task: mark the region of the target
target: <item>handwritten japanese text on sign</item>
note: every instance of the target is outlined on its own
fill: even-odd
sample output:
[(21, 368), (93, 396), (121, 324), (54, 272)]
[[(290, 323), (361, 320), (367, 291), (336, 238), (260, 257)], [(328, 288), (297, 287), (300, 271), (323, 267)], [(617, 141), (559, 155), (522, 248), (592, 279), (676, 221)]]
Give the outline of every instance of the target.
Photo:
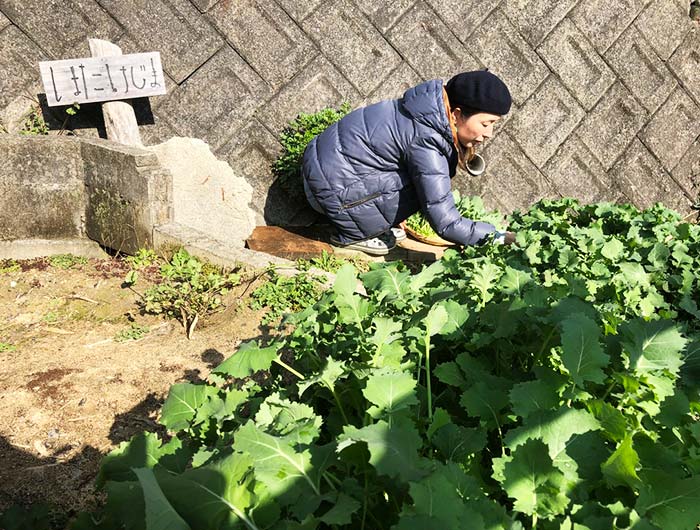
[(41, 62), (39, 63), (41, 75), (49, 106), (58, 106), (135, 98), (166, 94), (165, 82), (159, 52), (147, 53)]

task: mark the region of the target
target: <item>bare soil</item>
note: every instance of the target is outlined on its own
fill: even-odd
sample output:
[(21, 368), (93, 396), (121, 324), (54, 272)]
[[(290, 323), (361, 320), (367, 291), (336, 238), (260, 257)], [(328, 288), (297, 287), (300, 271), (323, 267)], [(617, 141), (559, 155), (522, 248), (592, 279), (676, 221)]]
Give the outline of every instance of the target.
[[(226, 309), (200, 322), (191, 340), (187, 339), (182, 325), (175, 321), (140, 313), (137, 294), (121, 285), (128, 268), (120, 259), (93, 260), (64, 270), (41, 259), (21, 263), (22, 271), (0, 272), (0, 513), (13, 504), (49, 503), (69, 513), (93, 509), (100, 498), (93, 485), (102, 457), (120, 443), (143, 431), (158, 431), (157, 415), (171, 385), (177, 382), (198, 381), (206, 377), (211, 369), (234, 352), (241, 341), (265, 335), (267, 330), (259, 326), (261, 314), (248, 308), (247, 299), (254, 286), (243, 284), (225, 298)], [(120, 341), (115, 338), (132, 324), (148, 327), (149, 331), (141, 339)], [(136, 289), (143, 293), (150, 280), (139, 280)]]

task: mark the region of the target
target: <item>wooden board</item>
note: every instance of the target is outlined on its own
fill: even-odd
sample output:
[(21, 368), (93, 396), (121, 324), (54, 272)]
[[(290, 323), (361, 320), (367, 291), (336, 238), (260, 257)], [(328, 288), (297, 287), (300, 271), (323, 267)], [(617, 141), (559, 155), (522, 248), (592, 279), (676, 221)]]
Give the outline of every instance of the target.
[(263, 252), (287, 259), (294, 260), (302, 258), (307, 259), (320, 256), (324, 250), (329, 254), (333, 254), (333, 248), (328, 244), (320, 241), (307, 238), (289, 231), (281, 227), (269, 226), (257, 226), (250, 238), (246, 240), (247, 245), (250, 249)]
[[(134, 110), (130, 101), (110, 101), (102, 104), (102, 110), (104, 118), (106, 134), (108, 139), (126, 145), (143, 146)], [(120, 47), (108, 41), (97, 39), (90, 39), (88, 40), (91, 53), (93, 57), (113, 57), (122, 55), (122, 51)]]
[(42, 80), (49, 106), (59, 106), (119, 100), (166, 94), (165, 81), (159, 52), (145, 53), (52, 61), (43, 61), (39, 63)]

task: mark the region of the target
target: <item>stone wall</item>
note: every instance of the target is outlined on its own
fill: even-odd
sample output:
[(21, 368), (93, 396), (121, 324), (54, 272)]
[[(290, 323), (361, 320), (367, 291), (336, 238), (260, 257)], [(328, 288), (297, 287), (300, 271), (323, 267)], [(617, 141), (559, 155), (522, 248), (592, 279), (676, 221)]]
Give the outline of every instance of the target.
[(154, 122), (141, 127), (146, 143), (155, 144), (175, 135), (197, 137), (209, 143), (216, 154), (249, 180), (254, 189), (253, 205), (268, 222), (301, 220), (304, 210), (299, 201), (291, 201), (273, 185), (269, 167), (279, 151), (278, 136), (285, 123), (297, 114), (348, 101), (355, 107), (398, 95), (423, 80), (486, 67), (503, 78), (511, 88), (516, 105), (484, 152), (489, 168), (479, 180), (461, 176), (455, 184), (464, 191), (482, 194), (489, 204), (506, 210), (527, 205), (542, 197), (575, 196), (587, 201), (628, 199), (643, 207), (657, 200), (686, 211), (700, 189), (700, 30), (688, 17), (689, 0), (209, 0), (0, 0), (0, 120), (12, 129), (28, 102), (22, 95), (39, 93), (37, 61), (88, 55), (87, 37), (100, 37), (118, 43), (126, 53), (160, 50), (169, 85), (168, 95), (151, 99)]
[(20, 241), (24, 246), (32, 241), (44, 242), (51, 241), (78, 242), (91, 240), (114, 250), (133, 253), (142, 247), (152, 247), (154, 227), (172, 222), (172, 177), (160, 164), (156, 154), (148, 150), (125, 146), (104, 140), (70, 138), (65, 136), (27, 137), (16, 135), (0, 135), (0, 240), (4, 253), (12, 254), (11, 246)]

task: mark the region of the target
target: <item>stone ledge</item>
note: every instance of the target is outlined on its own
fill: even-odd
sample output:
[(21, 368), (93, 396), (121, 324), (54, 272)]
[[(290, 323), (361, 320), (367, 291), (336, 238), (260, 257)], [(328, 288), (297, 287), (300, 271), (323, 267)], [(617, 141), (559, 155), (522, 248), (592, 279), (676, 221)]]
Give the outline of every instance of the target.
[(272, 264), (283, 266), (294, 267), (294, 262), (281, 258), (244, 248), (236, 248), (210, 237), (202, 232), (178, 223), (171, 223), (154, 228), (153, 240), (155, 249), (170, 246), (181, 246), (193, 255), (207, 260), (216, 265), (227, 267), (237, 267), (264, 268)]
[(110, 257), (97, 243), (87, 239), (72, 239), (56, 240), (34, 239), (23, 239), (25, 240), (5, 241), (0, 241), (0, 259), (29, 259), (64, 254), (70, 254), (87, 258), (104, 259)]

